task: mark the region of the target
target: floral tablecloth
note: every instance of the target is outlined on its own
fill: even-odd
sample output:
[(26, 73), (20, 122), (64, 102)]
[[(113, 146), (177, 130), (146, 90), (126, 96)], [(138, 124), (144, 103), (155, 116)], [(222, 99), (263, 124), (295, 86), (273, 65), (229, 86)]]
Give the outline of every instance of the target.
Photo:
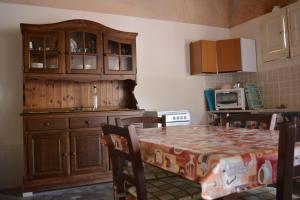
[[(228, 195), (232, 193), (240, 192), (259, 187), (276, 182), (278, 141), (279, 131), (274, 131), (253, 129), (231, 128), (195, 125), (181, 126), (162, 128), (136, 129), (140, 140), (141, 152), (143, 161), (180, 175), (202, 185), (202, 197), (206, 199), (213, 199)], [(296, 146), (295, 165), (300, 165), (300, 146)]]

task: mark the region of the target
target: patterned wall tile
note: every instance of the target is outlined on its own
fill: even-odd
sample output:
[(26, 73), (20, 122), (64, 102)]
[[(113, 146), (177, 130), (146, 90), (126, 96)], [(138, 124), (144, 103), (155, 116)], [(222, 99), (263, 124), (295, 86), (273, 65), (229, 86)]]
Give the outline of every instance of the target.
[(254, 73), (238, 73), (233, 75), (233, 82), (240, 81), (243, 85), (246, 83), (256, 83), (261, 89), (264, 97), (265, 107), (268, 108), (274, 108), (282, 104), (283, 104), (289, 108), (300, 108), (300, 65), (294, 65), (288, 67), (276, 69), (271, 71), (260, 72)]
[(290, 108), (300, 108), (300, 64), (287, 67), (271, 70), (273, 71), (268, 71), (253, 73), (236, 73), (228, 74), (210, 75), (206, 77), (206, 84), (207, 88), (219, 88), (225, 84), (230, 84), (232, 85), (236, 82), (240, 82), (242, 87), (247, 83), (255, 83), (261, 88), (266, 108), (275, 108), (282, 104)]

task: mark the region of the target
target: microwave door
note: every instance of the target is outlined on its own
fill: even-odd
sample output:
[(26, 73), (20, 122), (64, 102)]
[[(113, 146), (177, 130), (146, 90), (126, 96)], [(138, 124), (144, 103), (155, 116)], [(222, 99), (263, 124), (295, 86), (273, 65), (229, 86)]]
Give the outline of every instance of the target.
[(218, 104), (226, 105), (230, 104), (230, 105), (234, 104), (238, 104), (238, 94), (235, 92), (230, 92), (226, 93), (220, 93), (216, 94), (216, 99)]

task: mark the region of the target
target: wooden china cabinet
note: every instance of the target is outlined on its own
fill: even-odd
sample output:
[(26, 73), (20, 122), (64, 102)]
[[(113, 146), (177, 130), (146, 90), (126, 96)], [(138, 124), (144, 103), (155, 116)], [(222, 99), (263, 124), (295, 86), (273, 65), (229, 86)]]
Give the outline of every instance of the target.
[[(54, 188), (111, 181), (112, 177), (107, 147), (102, 143), (103, 139), (102, 126), (109, 123), (113, 125), (115, 117), (141, 116), (143, 111), (137, 108), (137, 102), (133, 93), (136, 83), (136, 39), (137, 33), (124, 32), (112, 29), (95, 22), (84, 20), (71, 20), (57, 23), (40, 25), (28, 24), (20, 24), (23, 37), (23, 82), (24, 86), (23, 97), (24, 110), (22, 114), (23, 118), (24, 142), (24, 192), (31, 192)], [(93, 108), (93, 99), (97, 96), (98, 108)]]

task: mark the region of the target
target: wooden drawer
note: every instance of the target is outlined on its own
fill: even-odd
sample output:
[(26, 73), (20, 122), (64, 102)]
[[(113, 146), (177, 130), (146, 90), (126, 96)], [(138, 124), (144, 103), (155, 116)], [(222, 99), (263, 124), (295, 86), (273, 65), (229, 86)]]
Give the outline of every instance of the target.
[(106, 124), (107, 124), (107, 117), (75, 117), (70, 119), (70, 128), (74, 129), (79, 128), (90, 128), (101, 127)]
[(68, 127), (68, 120), (65, 118), (46, 118), (42, 119), (27, 119), (25, 124), (27, 132), (28, 131), (32, 131), (47, 130), (60, 130), (67, 129)]

